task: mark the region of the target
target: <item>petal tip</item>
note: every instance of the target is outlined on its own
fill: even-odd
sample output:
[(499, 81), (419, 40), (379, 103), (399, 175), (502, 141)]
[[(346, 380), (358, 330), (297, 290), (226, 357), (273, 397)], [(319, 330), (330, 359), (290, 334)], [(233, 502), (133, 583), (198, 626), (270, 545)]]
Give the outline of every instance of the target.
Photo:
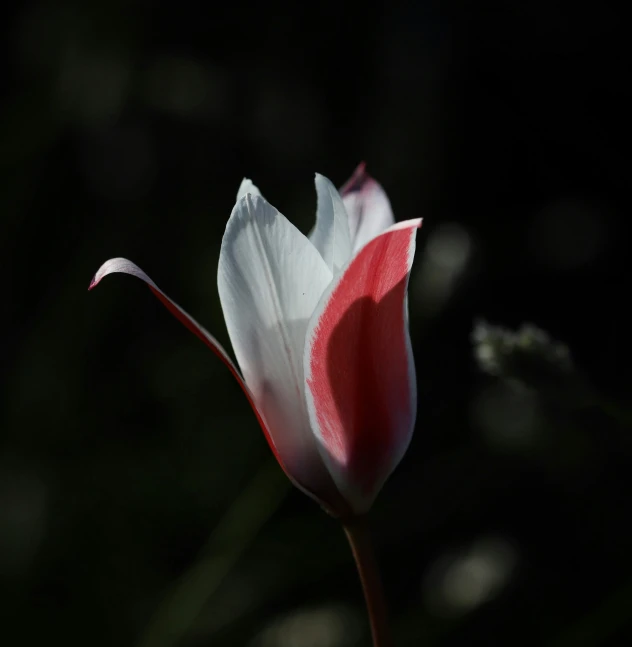
[(110, 273), (113, 262), (120, 259), (111, 259), (103, 264), (99, 268), (92, 278), (88, 287), (88, 291), (93, 290), (101, 281), (106, 275)]
[(407, 229), (417, 229), (421, 228), (423, 222), (423, 218), (416, 218), (398, 222), (389, 227), (384, 233), (402, 230)]
[(119, 272), (133, 275), (144, 280), (149, 286), (156, 286), (145, 273), (133, 263), (125, 258), (118, 257), (110, 259), (101, 265), (90, 282), (88, 289), (89, 291), (96, 287), (103, 279), (106, 275)]
[(358, 165), (354, 171), (352, 177), (356, 176), (360, 178), (363, 177), (368, 176), (366, 169), (367, 164), (366, 161), (362, 160)]
[(373, 178), (366, 172), (366, 162), (362, 161), (358, 165), (349, 179), (340, 190), (342, 195), (354, 192), (361, 191), (367, 183), (373, 181)]
[(257, 195), (261, 195), (261, 193), (257, 186), (254, 184), (250, 178), (244, 177), (241, 182), (238, 190), (236, 198), (236, 202), (238, 202), (246, 195), (250, 194)]
[(366, 171), (366, 165), (367, 167), (366, 161), (362, 160), (358, 165), (355, 171), (354, 170), (354, 174), (356, 173), (359, 175), (369, 175)]
[(317, 192), (319, 191), (319, 188), (323, 189), (329, 187), (336, 189), (330, 179), (326, 176), (320, 173), (316, 172), (314, 175), (314, 179)]

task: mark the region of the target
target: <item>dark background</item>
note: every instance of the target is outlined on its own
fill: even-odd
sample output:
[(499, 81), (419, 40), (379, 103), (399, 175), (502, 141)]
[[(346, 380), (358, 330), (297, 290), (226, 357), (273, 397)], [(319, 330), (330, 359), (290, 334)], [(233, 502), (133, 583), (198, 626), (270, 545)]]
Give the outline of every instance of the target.
[[(629, 31), (622, 15), (603, 4), (574, 6), (570, 14), (553, 2), (403, 3), (208, 4), (61, 0), (22, 3), (4, 17), (0, 127), (0, 249), (3, 303), (0, 507), (1, 642), (8, 645), (77, 645), (341, 647), (370, 644), (364, 608), (351, 557), (338, 524), (290, 486), (277, 468), (244, 397), (221, 363), (163, 309), (140, 282), (127, 277), (108, 278), (94, 294), (86, 292), (91, 275), (110, 256), (130, 257), (228, 347), (217, 291), (216, 270), (221, 237), (242, 176), (252, 177), (270, 201), (307, 233), (313, 223), (315, 170), (341, 185), (362, 159), (388, 192), (397, 219), (424, 217), (410, 288), (411, 327), (419, 385), (418, 426), (409, 452), (377, 500), (371, 520), (398, 645), (625, 645), (632, 638), (630, 358), (629, 276), (630, 145), (624, 139), (631, 113)], [(575, 371), (547, 379), (547, 368), (526, 386), (483, 373), (474, 358), (471, 331), (478, 316), (511, 328), (530, 320), (570, 347)]]

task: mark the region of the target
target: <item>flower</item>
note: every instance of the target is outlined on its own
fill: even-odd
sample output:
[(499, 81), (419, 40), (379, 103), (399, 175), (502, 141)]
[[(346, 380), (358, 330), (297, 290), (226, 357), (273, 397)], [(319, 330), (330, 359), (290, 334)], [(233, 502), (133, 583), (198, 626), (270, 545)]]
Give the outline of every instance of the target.
[(124, 272), (142, 279), (166, 308), (219, 356), (244, 390), (276, 458), (292, 482), (337, 517), (366, 513), (385, 481), (404, 455), (412, 435), (416, 412), (416, 380), (408, 328), (406, 293), (420, 219), (394, 224), (389, 201), (382, 187), (359, 166), (340, 194), (328, 179), (316, 173), (317, 208), (316, 225), (307, 238), (265, 200), (251, 180), (243, 180), (222, 241), (218, 272), (218, 290), (227, 328), (240, 370), (214, 337), (157, 287), (141, 269), (126, 259), (115, 258), (104, 263), (91, 281), (90, 290), (111, 272)]

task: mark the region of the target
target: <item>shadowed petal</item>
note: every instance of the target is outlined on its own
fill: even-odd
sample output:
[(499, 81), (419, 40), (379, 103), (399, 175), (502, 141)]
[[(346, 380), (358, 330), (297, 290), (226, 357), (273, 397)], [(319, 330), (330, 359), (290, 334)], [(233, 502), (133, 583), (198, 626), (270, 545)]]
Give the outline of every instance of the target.
[(405, 312), (407, 285), (415, 247), (416, 230), (422, 225), (419, 219), (396, 224), (365, 245), (323, 295), (309, 324), (304, 359), (307, 404), (312, 428), (319, 441), (323, 458), (339, 490), (357, 514), (365, 512), (370, 506), (382, 485), (405, 453), (411, 438), (416, 412), (416, 387), (415, 372)]
[(370, 240), (383, 232), (395, 223), (389, 199), (381, 185), (366, 172), (364, 163), (361, 163), (354, 172), (352, 176), (340, 190), (348, 216), (348, 223), (352, 249), (355, 253)]

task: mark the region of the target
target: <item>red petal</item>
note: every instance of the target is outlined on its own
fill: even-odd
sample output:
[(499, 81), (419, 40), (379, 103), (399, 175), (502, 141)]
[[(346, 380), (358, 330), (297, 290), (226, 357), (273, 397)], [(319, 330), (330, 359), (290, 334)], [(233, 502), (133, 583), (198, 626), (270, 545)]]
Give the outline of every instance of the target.
[(320, 303), (310, 323), (305, 354), (306, 392), (312, 426), (324, 449), (323, 457), (340, 489), (357, 513), (367, 510), (383, 483), (405, 452), (412, 434), (416, 409), (416, 391), (415, 376), (405, 311), (408, 279), (414, 253), (416, 231), (422, 220), (411, 220), (393, 226), (364, 246)]

